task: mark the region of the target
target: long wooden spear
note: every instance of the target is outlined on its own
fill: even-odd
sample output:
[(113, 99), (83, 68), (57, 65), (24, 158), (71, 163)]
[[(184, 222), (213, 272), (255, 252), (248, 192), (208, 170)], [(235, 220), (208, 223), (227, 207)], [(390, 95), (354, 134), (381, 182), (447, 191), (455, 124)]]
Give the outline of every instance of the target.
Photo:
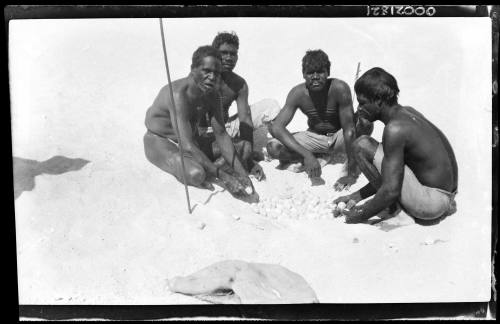
[(173, 109), (171, 110), (172, 116), (175, 122), (175, 130), (177, 134), (182, 166), (182, 178), (185, 189), (186, 196), (187, 200), (188, 210), (191, 215), (192, 210), (191, 210), (189, 194), (185, 175), (186, 173), (185, 168), (184, 157), (184, 153), (182, 145), (180, 133), (179, 134), (178, 122), (176, 114), (176, 108), (173, 94), (173, 90), (170, 76), (169, 67), (166, 49), (164, 31), (162, 19), (163, 18), (159, 18), (161, 35), (163, 51), (168, 81), (169, 86), (170, 90), (170, 97), (172, 104)]

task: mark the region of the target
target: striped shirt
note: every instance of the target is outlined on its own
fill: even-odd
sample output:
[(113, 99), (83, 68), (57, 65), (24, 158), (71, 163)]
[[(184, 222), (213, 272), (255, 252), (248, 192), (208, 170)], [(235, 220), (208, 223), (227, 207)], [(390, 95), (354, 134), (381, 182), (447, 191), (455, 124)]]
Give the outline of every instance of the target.
[(316, 92), (308, 90), (312, 105), (301, 105), (300, 109), (308, 117), (308, 126), (310, 130), (316, 133), (324, 135), (337, 132), (341, 127), (339, 116), (338, 105), (335, 101), (328, 104), (329, 93), (333, 78), (328, 78), (325, 87), (321, 90)]

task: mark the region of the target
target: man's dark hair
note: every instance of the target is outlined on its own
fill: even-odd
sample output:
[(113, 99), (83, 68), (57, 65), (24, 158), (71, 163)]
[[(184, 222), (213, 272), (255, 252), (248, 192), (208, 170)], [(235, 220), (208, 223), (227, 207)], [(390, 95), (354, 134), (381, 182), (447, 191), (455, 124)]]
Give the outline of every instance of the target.
[(373, 101), (380, 100), (384, 103), (391, 105), (396, 104), (399, 91), (396, 79), (390, 74), (380, 67), (375, 67), (364, 73), (355, 83), (354, 88), (356, 93), (364, 96)]
[(331, 63), (329, 60), (328, 56), (325, 52), (320, 49), (316, 50), (308, 50), (302, 60), (302, 70), (303, 74), (306, 70), (311, 70), (313, 71), (325, 69), (330, 74)]
[(217, 58), (219, 60), (221, 60), (221, 55), (219, 51), (215, 48), (213, 46), (207, 45), (205, 46), (201, 46), (193, 53), (192, 60), (191, 69), (192, 69), (200, 65), (201, 65), (203, 58), (210, 56)]
[(211, 45), (217, 49), (222, 45), (222, 44), (227, 43), (236, 47), (236, 49), (239, 49), (239, 39), (235, 32), (219, 32), (214, 39)]

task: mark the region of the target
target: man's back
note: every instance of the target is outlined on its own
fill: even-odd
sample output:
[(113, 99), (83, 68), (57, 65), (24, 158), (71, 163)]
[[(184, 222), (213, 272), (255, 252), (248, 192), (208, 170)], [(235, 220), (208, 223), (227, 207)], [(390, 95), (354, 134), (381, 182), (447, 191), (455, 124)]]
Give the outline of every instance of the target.
[(451, 146), (443, 133), (420, 113), (411, 107), (400, 107), (397, 112), (391, 119), (386, 126), (387, 127), (398, 125), (401, 131), (392, 136), (405, 136), (404, 157), (405, 164), (411, 169), (422, 184), (430, 187), (437, 188), (452, 192), (457, 189), (458, 173), (456, 160)]

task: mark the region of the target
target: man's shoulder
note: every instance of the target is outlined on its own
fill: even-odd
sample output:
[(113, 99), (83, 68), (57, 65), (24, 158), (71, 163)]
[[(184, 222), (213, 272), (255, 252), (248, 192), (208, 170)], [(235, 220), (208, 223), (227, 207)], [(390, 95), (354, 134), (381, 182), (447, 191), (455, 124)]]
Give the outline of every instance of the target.
[(221, 77), (225, 84), (235, 92), (239, 92), (241, 89), (246, 83), (245, 79), (237, 74), (231, 71), (225, 71), (227, 72), (222, 72)]
[(188, 85), (187, 78), (182, 78), (172, 81), (171, 84), (166, 83), (160, 90), (161, 93), (170, 93), (170, 89), (172, 88), (173, 92), (176, 93), (184, 91), (187, 87)]
[(383, 132), (383, 136), (386, 138), (402, 138), (409, 133), (410, 129), (408, 123), (408, 121), (403, 118), (397, 116), (393, 118), (385, 125)]
[(306, 82), (302, 82), (302, 83), (296, 85), (290, 90), (290, 94), (296, 95), (298, 96), (302, 96), (307, 94), (305, 83)]
[(287, 101), (288, 103), (293, 105), (297, 105), (300, 103), (303, 98), (307, 96), (307, 92), (306, 90), (305, 83), (301, 83), (292, 87), (287, 96)]
[(171, 82), (171, 84), (166, 84), (160, 89), (159, 94), (162, 100), (166, 103), (170, 103), (170, 93), (172, 89), (173, 93), (174, 99), (183, 99), (185, 98), (187, 94), (186, 89), (187, 91), (188, 85), (187, 78), (181, 78), (183, 79), (178, 79)]
[(350, 93), (350, 88), (348, 84), (344, 81), (340, 79), (334, 78), (330, 79), (332, 80), (330, 86), (330, 91), (339, 92), (344, 92), (349, 91)]

